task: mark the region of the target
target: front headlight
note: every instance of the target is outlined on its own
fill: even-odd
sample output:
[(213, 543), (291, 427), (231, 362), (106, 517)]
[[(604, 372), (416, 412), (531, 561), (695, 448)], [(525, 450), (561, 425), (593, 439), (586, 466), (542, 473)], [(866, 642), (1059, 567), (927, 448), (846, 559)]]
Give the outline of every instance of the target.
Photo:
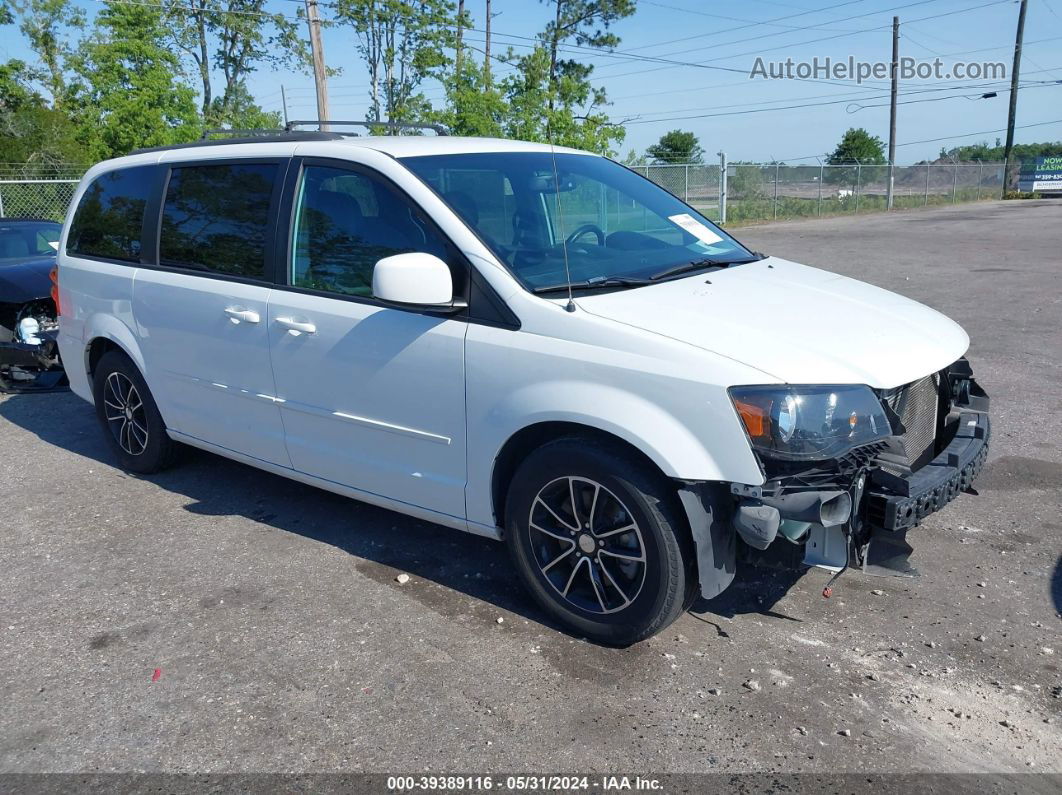
[(881, 404), (869, 387), (857, 385), (821, 386), (792, 386), (777, 385), (731, 387), (730, 396), (757, 453), (769, 458), (792, 460), (813, 460), (839, 457), (853, 448), (890, 436), (893, 430)]

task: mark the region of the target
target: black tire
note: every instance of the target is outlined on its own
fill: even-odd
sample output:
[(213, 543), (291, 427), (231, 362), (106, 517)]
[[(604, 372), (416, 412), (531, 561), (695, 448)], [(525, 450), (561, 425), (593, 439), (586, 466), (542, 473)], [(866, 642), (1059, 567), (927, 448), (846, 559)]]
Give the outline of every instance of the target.
[[(107, 442), (117, 458), (122, 469), (139, 474), (150, 474), (163, 470), (174, 463), (180, 446), (167, 435), (165, 426), (156, 404), (140, 372), (127, 355), (119, 351), (109, 351), (99, 360), (93, 375), (93, 389), (96, 412)], [(125, 406), (131, 409), (127, 414)]]
[[(658, 471), (617, 446), (581, 438), (565, 438), (546, 444), (529, 455), (515, 473), (506, 502), (506, 544), (523, 581), (538, 603), (551, 615), (583, 637), (608, 645), (627, 646), (660, 632), (680, 616), (695, 597), (697, 582), (692, 542), (673, 487)], [(556, 501), (562, 500), (566, 480), (569, 491), (566, 509)], [(637, 555), (641, 549), (642, 565), (624, 557)], [(630, 519), (636, 529), (621, 533)], [(555, 512), (547, 510), (547, 501), (559, 506)], [(575, 502), (580, 516), (575, 517), (570, 507)], [(595, 527), (588, 528), (591, 516)]]

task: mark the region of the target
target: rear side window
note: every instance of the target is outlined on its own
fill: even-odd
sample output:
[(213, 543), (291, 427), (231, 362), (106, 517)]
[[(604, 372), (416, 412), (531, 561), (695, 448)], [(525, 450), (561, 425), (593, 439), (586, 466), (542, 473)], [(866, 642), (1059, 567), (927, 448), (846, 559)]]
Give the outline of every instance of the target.
[(177, 167), (172, 169), (163, 209), (160, 244), (160, 265), (192, 268), (256, 279), (265, 279), (266, 243), (270, 220), (269, 209), (278, 169), (277, 164), (220, 164)]
[(67, 245), (67, 252), (72, 255), (82, 255), (122, 261), (140, 262), (141, 237), (145, 208), (154, 183), (155, 166), (148, 165), (117, 170), (98, 176), (88, 187), (82, 197), (72, 220)]

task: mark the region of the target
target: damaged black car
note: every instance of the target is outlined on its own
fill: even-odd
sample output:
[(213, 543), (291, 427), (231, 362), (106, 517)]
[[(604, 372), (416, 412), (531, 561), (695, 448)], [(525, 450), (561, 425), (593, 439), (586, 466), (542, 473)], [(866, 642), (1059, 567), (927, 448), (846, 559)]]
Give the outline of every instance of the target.
[(13, 219), (1, 218), (0, 223), (0, 392), (12, 393), (58, 389), (67, 385), (56, 342), (58, 319), (55, 285), (56, 254), (61, 232), (61, 223), (42, 219)]

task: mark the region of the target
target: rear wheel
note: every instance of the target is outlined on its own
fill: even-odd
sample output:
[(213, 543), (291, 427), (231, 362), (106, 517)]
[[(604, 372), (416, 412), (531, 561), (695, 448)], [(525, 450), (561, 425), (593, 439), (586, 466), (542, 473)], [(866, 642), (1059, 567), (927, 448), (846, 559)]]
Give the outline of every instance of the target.
[(97, 416), (109, 444), (123, 469), (140, 474), (150, 474), (170, 466), (175, 458), (178, 446), (167, 434), (162, 418), (146, 384), (138, 369), (126, 355), (118, 351), (110, 351), (99, 360), (94, 373), (94, 397)]
[(561, 439), (534, 451), (516, 472), (507, 501), (506, 541), (519, 573), (534, 597), (547, 611), (580, 634), (599, 642), (625, 646), (651, 636), (675, 621), (695, 594), (696, 580), (691, 543), (670, 483), (651, 467), (621, 449), (582, 439)]

